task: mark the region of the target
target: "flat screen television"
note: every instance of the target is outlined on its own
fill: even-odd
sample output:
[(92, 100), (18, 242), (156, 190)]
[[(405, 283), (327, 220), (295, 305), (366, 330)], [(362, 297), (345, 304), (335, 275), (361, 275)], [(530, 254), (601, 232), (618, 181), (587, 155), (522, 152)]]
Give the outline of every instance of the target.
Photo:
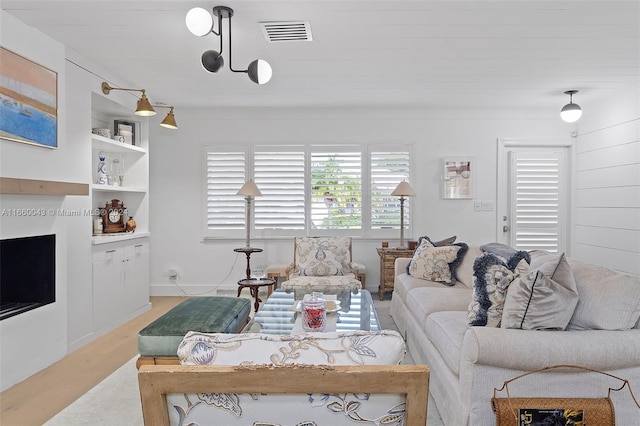
[(56, 248), (56, 234), (51, 234), (0, 240), (0, 320), (8, 318), (39, 307), (55, 302)]

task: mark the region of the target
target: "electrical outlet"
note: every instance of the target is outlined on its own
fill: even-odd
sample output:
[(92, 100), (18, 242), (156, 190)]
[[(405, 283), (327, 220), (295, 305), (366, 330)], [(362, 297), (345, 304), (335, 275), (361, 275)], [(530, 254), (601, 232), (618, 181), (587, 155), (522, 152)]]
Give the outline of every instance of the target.
[(177, 270), (173, 269), (170, 269), (167, 274), (167, 276), (171, 279), (176, 279), (178, 275), (178, 274)]
[(481, 211), (482, 209), (482, 202), (480, 201), (474, 201), (474, 211)]

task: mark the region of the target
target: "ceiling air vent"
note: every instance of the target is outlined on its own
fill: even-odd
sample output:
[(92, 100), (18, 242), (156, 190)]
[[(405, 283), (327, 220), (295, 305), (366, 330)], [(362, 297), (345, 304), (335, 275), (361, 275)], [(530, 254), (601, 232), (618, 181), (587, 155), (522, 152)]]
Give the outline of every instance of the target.
[(312, 37), (310, 25), (308, 21), (276, 21), (272, 22), (259, 22), (260, 27), (268, 43), (299, 41), (312, 41)]

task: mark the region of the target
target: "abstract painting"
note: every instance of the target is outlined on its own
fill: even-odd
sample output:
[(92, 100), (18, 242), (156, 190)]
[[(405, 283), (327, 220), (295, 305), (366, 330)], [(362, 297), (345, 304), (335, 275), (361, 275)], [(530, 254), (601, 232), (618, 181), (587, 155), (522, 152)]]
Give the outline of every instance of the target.
[(50, 148), (57, 148), (57, 73), (2, 47), (0, 47), (0, 94), (0, 138)]

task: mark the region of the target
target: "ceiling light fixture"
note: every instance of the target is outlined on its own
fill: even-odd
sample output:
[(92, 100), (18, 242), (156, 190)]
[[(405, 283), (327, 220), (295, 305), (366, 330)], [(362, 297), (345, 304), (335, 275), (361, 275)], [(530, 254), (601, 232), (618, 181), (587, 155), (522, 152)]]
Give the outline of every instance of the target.
[(152, 105), (153, 107), (160, 108), (166, 108), (170, 109), (166, 116), (165, 117), (160, 124), (160, 126), (170, 129), (177, 129), (178, 127), (175, 118), (174, 111), (174, 107), (172, 106), (158, 105)]
[(136, 110), (135, 114), (139, 116), (152, 116), (156, 114), (156, 113), (148, 99), (145, 92), (145, 89), (135, 89), (121, 88), (111, 87), (107, 82), (103, 82), (101, 88), (102, 86), (102, 91), (105, 95), (109, 95), (110, 91), (112, 90), (133, 91), (137, 91), (142, 93), (141, 97), (138, 101)]
[(203, 53), (201, 59), (202, 64), (206, 71), (215, 73), (221, 69), (224, 65), (223, 50), (223, 39), (222, 22), (223, 18), (228, 18), (228, 23), (227, 30), (228, 35), (229, 55), (229, 68), (232, 72), (243, 73), (247, 73), (252, 82), (260, 85), (266, 83), (272, 78), (272, 69), (268, 62), (261, 59), (257, 59), (251, 62), (246, 70), (239, 70), (233, 69), (231, 59), (231, 19), (234, 13), (233, 9), (225, 6), (215, 6), (212, 10), (213, 15), (218, 18), (218, 28), (217, 33), (214, 27), (214, 21), (213, 17), (207, 10), (198, 7), (190, 10), (186, 15), (185, 21), (187, 27), (192, 34), (201, 37), (212, 33), (220, 37), (220, 46), (219, 51), (212, 50), (208, 50)]
[(578, 93), (578, 90), (570, 90), (563, 92), (570, 96), (570, 103), (565, 105), (562, 109), (560, 113), (562, 120), (566, 122), (571, 123), (575, 122), (580, 119), (581, 115), (582, 115), (582, 111), (581, 107), (577, 104), (573, 103), (572, 98), (574, 94)]

